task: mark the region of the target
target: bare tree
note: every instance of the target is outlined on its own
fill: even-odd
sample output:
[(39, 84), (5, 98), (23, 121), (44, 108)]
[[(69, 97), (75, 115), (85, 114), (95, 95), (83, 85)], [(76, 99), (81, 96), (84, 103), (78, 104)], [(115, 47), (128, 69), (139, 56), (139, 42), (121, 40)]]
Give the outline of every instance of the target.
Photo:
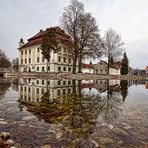
[(19, 71), (19, 60), (20, 59), (16, 58), (12, 60), (12, 67), (15, 71)]
[(97, 26), (95, 18), (89, 13), (86, 13), (82, 16), (80, 29), (79, 46), (79, 71), (81, 71), (82, 59), (85, 57), (93, 57), (93, 58), (97, 57), (101, 55), (100, 48), (101, 38), (100, 38), (98, 26)]
[(11, 64), (8, 58), (3, 51), (3, 50), (0, 49), (0, 67), (6, 67), (7, 68), (11, 66)]
[(99, 38), (99, 32), (98, 27), (97, 27), (95, 18), (89, 13), (85, 13), (83, 4), (77, 0), (71, 0), (71, 4), (66, 7), (64, 12), (60, 20), (61, 22), (61, 24), (64, 29), (71, 38), (72, 44), (72, 51), (71, 49), (73, 56), (73, 73), (76, 73), (76, 64), (79, 57), (79, 71), (81, 68), (81, 63), (83, 56), (89, 53), (89, 55), (92, 55), (92, 50), (97, 49), (98, 42)]
[(125, 43), (121, 40), (121, 35), (116, 32), (116, 31), (111, 28), (109, 28), (105, 33), (104, 38), (103, 36), (102, 48), (102, 52), (108, 59), (108, 75), (109, 73), (109, 69), (110, 61), (114, 60), (119, 57), (123, 54), (124, 48)]

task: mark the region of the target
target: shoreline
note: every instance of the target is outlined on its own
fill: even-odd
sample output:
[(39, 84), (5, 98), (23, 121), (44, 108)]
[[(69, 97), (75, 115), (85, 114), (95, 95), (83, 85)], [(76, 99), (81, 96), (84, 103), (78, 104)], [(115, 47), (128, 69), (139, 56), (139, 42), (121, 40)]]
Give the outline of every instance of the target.
[(148, 76), (144, 76), (130, 75), (97, 75), (93, 74), (79, 73), (74, 74), (70, 73), (55, 73), (39, 72), (32, 73), (30, 72), (14, 72), (12, 73), (7, 73), (3, 76), (6, 77), (20, 78), (24, 77), (22, 78), (38, 78), (42, 79), (40, 78), (47, 79), (51, 78), (54, 79), (70, 79), (81, 80), (86, 79), (84, 80), (97, 79), (111, 79), (128, 80), (148, 80)]

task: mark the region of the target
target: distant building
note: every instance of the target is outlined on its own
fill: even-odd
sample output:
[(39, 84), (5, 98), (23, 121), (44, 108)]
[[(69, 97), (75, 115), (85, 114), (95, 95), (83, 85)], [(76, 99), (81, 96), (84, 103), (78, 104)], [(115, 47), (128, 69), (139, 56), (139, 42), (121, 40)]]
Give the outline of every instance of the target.
[[(43, 57), (41, 49), (42, 40), (44, 35), (47, 31), (45, 30), (40, 30), (37, 34), (30, 38), (29, 38), (27, 43), (24, 43), (22, 38), (19, 43), (19, 49), (18, 47), (19, 53), (19, 71), (22, 72), (42, 72), (46, 71), (47, 67), (47, 60)], [(51, 56), (49, 65), (48, 69), (50, 69), (50, 72), (72, 72), (72, 66), (73, 64), (72, 55), (68, 52), (67, 43), (71, 42), (70, 41), (70, 37), (59, 27), (52, 27), (53, 31), (56, 33), (58, 42), (59, 42), (59, 47), (60, 45), (61, 49), (58, 53), (54, 53), (54, 51), (51, 51)]]
[[(105, 61), (102, 60), (100, 61), (96, 64), (94, 66), (94, 74), (108, 74), (108, 63)], [(112, 75), (120, 75), (121, 67), (119, 62), (115, 62), (117, 63), (110, 64), (109, 67), (109, 74)]]
[(148, 75), (148, 66), (146, 66), (146, 75)]
[(84, 64), (83, 62), (82, 67), (82, 72), (85, 73), (92, 73), (93, 75), (94, 67), (92, 64)]
[(142, 69), (134, 69), (130, 68), (129, 70), (129, 74), (132, 75), (137, 75), (142, 76), (146, 75), (146, 70)]

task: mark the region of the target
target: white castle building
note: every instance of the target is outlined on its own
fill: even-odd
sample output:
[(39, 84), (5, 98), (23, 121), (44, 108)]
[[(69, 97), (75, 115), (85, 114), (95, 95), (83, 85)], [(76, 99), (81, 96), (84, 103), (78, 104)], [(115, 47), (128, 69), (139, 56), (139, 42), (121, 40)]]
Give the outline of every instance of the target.
[[(47, 67), (47, 60), (45, 59), (44, 58), (42, 54), (41, 47), (43, 37), (46, 32), (47, 31), (40, 30), (37, 34), (30, 38), (29, 38), (27, 43), (24, 43), (22, 38), (19, 43), (19, 49), (18, 47), (19, 53), (19, 71), (22, 72), (41, 72), (46, 71)], [(72, 72), (72, 63), (73, 65), (72, 55), (68, 52), (67, 43), (71, 42), (70, 41), (70, 37), (59, 27), (53, 27), (53, 30), (56, 34), (59, 45), (61, 50), (57, 53), (53, 53), (55, 52), (51, 51), (51, 56), (48, 69), (51, 71), (49, 72)]]

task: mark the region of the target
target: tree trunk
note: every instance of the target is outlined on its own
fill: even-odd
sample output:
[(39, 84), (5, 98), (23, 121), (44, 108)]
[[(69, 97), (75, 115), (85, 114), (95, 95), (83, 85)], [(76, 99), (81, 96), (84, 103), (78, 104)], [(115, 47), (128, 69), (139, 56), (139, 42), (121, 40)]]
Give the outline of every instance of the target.
[(76, 71), (77, 61), (77, 57), (78, 56), (74, 55), (73, 64), (73, 72), (75, 75)]
[(76, 80), (72, 80), (72, 92), (75, 97), (76, 95)]
[(47, 59), (47, 63), (46, 72), (48, 72), (48, 68), (49, 62)]
[(78, 80), (78, 94), (80, 98), (82, 96), (81, 91), (81, 80)]
[(82, 72), (82, 53), (80, 53), (79, 61), (78, 66), (78, 71), (81, 72)]
[(108, 60), (108, 70), (107, 74), (109, 75), (110, 74), (109, 71), (109, 66), (110, 68), (109, 64), (110, 60), (109, 61), (110, 57), (109, 55)]

